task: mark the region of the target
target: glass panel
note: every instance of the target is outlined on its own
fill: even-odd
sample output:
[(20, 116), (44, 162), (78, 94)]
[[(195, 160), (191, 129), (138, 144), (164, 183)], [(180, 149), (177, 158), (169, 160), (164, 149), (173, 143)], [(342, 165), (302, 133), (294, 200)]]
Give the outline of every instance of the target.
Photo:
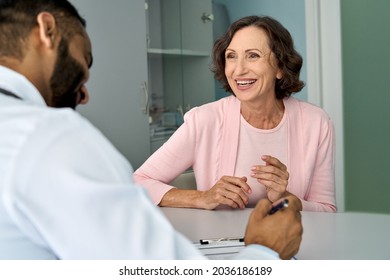
[[(147, 5), (146, 14), (148, 30), (147, 38), (148, 48), (148, 80), (150, 100), (149, 112), (151, 151), (152, 153), (168, 139), (177, 128), (177, 113), (176, 109), (178, 105), (183, 103), (182, 98), (182, 78), (181, 47), (180, 0), (147, 0)], [(168, 102), (170, 96), (176, 102)]]

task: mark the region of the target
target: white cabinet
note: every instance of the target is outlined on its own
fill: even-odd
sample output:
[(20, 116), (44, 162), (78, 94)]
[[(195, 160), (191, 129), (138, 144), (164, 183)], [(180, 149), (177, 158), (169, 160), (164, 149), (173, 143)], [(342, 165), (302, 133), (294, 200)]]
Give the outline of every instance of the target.
[[(215, 95), (213, 73), (209, 70), (211, 59), (211, 51), (213, 42), (212, 9), (212, 0), (146, 0), (147, 6), (146, 14), (147, 22), (148, 63), (149, 81), (151, 128), (151, 140), (152, 152), (162, 144), (182, 122), (182, 114), (192, 107), (201, 105), (215, 100)], [(171, 122), (176, 117), (176, 122)]]
[(212, 14), (211, 0), (117, 0), (113, 2), (101, 0), (94, 1), (86, 0), (70, 0), (87, 21), (87, 30), (92, 42), (94, 60), (90, 78), (87, 86), (91, 97), (88, 105), (80, 106), (77, 110), (94, 124), (118, 149), (130, 161), (134, 168), (138, 168), (148, 157), (170, 137), (182, 120), (180, 112), (184, 112), (190, 108), (215, 100), (214, 81), (209, 67), (212, 44), (212, 22), (201, 17)]
[(138, 167), (150, 156), (149, 131), (149, 116), (147, 111), (145, 114), (146, 97), (143, 87), (147, 80), (147, 49), (145, 37), (146, 31), (145, 6), (144, 0), (123, 0), (109, 1), (99, 0), (95, 1), (87, 0), (70, 0), (78, 9), (81, 15), (87, 19), (87, 30), (92, 41), (93, 59), (93, 64), (89, 81), (87, 85), (90, 95), (90, 103), (84, 106), (79, 106), (78, 111), (87, 118), (106, 135), (109, 139), (132, 164), (134, 168)]

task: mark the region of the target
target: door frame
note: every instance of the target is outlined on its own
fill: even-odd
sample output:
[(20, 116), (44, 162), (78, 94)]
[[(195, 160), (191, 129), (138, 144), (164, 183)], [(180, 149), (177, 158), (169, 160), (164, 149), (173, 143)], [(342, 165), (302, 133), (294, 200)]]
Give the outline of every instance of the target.
[(338, 212), (345, 212), (344, 173), (344, 158), (343, 113), (342, 78), (341, 43), (341, 23), (340, 0), (328, 0), (324, 1), (316, 0), (305, 0), (306, 39), (307, 55), (307, 81), (308, 101), (321, 107), (328, 113), (334, 124), (335, 129), (336, 147), (335, 166), (336, 196)]

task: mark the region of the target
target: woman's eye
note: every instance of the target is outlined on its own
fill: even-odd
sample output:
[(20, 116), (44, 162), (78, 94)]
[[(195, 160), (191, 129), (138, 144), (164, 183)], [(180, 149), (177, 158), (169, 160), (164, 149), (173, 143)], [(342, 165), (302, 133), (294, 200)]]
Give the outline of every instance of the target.
[(248, 58), (252, 60), (259, 58), (260, 58), (260, 55), (256, 53), (249, 53)]
[(232, 60), (236, 58), (236, 57), (233, 53), (230, 53), (226, 54), (226, 59), (228, 60)]

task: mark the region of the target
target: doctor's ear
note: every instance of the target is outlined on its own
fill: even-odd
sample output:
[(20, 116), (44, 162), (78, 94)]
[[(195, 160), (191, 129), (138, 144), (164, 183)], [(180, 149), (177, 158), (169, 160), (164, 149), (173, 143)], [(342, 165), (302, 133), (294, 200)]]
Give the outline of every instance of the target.
[(56, 22), (55, 18), (51, 13), (47, 12), (40, 12), (37, 17), (37, 21), (39, 28), (39, 36), (40, 40), (44, 46), (45, 45), (48, 48), (54, 48), (56, 36), (58, 35), (57, 30)]

